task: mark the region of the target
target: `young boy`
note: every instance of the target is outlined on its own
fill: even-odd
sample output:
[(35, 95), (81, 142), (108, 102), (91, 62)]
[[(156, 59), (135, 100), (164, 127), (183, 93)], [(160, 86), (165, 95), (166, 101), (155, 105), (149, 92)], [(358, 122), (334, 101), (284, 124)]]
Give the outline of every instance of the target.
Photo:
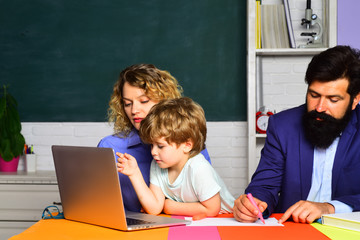
[(118, 172), (128, 175), (143, 208), (147, 213), (157, 215), (163, 211), (168, 214), (194, 216), (214, 216), (224, 212), (231, 212), (235, 200), (213, 168), (200, 152), (205, 148), (206, 132), (206, 121), (203, 109), (189, 98), (184, 97), (175, 99), (165, 100), (153, 106), (146, 118), (141, 123), (139, 133), (143, 142), (151, 144), (151, 153), (153, 157), (150, 172), (150, 187), (146, 185), (138, 166), (135, 158), (128, 154), (118, 153)]

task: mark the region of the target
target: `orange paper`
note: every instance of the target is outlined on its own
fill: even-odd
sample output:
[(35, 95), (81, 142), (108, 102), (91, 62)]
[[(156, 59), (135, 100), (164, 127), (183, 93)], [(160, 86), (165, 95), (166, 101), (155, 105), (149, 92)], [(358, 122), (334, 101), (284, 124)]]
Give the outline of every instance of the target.
[(119, 240), (137, 239), (156, 240), (168, 239), (168, 228), (162, 228), (152, 229), (137, 231), (127, 232), (93, 225), (89, 224), (72, 221), (63, 219), (57, 220), (50, 219), (48, 220), (41, 220), (22, 233), (18, 235), (12, 237), (11, 240), (33, 240), (46, 239), (67, 240), (71, 239), (82, 240), (96, 239)]
[[(217, 227), (222, 240), (232, 239), (236, 238), (247, 239), (255, 239), (278, 240), (304, 240), (309, 239), (324, 240), (330, 239), (317, 230), (309, 224), (305, 224), (290, 222), (283, 223), (284, 227), (254, 227), (250, 226), (244, 227)], [(273, 214), (271, 217), (278, 219), (283, 215), (281, 214)]]

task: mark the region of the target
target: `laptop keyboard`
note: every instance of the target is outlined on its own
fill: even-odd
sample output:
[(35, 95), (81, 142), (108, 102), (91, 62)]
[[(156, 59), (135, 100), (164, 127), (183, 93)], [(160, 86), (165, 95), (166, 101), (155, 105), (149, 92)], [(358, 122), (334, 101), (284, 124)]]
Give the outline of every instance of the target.
[(151, 224), (155, 222), (152, 222), (143, 220), (130, 218), (126, 218), (127, 222), (127, 225), (136, 225), (147, 224)]

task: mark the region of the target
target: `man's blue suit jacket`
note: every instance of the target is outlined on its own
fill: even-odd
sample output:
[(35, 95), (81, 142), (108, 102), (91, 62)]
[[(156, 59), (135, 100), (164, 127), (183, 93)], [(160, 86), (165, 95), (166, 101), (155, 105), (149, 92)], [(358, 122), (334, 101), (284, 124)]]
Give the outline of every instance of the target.
[[(250, 192), (256, 197), (263, 201), (267, 202), (269, 214), (275, 212), (279, 213), (284, 212), (292, 205), (300, 200), (306, 200), (311, 187), (313, 164), (314, 147), (305, 139), (302, 121), (303, 114), (306, 110), (306, 104), (281, 112), (270, 117), (267, 132), (267, 136), (264, 147), (261, 152), (261, 159), (249, 185), (245, 192)], [(354, 211), (360, 211), (360, 106), (358, 105), (352, 112), (351, 120), (346, 128), (343, 132), (339, 141), (334, 161), (332, 176), (332, 200), (338, 200), (352, 207)]]

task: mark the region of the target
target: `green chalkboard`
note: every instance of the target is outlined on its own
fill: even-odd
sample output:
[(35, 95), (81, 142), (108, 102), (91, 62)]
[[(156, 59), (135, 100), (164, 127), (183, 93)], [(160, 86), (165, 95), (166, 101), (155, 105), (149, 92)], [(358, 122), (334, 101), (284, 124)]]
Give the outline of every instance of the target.
[(78, 122), (97, 122), (106, 121), (107, 108), (113, 85), (117, 79), (119, 72), (127, 66), (137, 63), (151, 63), (172, 73), (184, 88), (184, 95), (191, 97), (203, 106), (208, 121), (246, 121), (246, 1), (230, 0), (113, 0), (0, 0), (0, 84), (10, 84), (10, 92), (18, 99), (21, 121), (26, 122), (51, 122), (55, 121)]

